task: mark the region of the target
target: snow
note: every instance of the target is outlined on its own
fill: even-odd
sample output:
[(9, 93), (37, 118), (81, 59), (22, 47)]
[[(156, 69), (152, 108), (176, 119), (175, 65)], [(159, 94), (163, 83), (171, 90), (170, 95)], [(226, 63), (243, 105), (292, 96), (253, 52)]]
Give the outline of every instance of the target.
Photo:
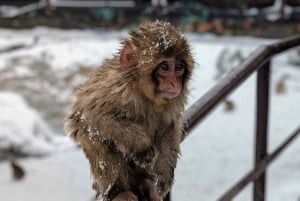
[[(175, 172), (176, 179), (172, 193), (172, 200), (177, 201), (186, 200), (193, 201), (206, 200), (215, 200), (253, 167), (255, 91), (256, 75), (252, 76), (227, 98), (233, 102), (235, 107), (233, 111), (227, 112), (222, 103), (200, 124), (182, 144), (182, 153)], [(0, 47), (16, 44), (29, 44), (37, 38), (37, 43), (31, 47), (11, 52), (0, 54), (0, 71), (6, 69), (10, 60), (17, 57), (28, 58), (35, 58), (45, 61), (57, 76), (68, 75), (75, 71), (80, 65), (96, 67), (106, 58), (117, 52), (120, 47), (119, 43), (122, 38), (126, 37), (126, 31), (118, 32), (109, 32), (90, 30), (62, 30), (40, 27), (34, 29), (19, 31), (4, 29), (0, 30)], [(78, 201), (89, 200), (96, 194), (92, 189), (92, 181), (87, 161), (79, 149), (70, 149), (42, 159), (28, 159), (19, 161), (28, 172), (26, 179), (20, 182), (13, 182), (9, 176), (9, 170), (6, 163), (0, 163), (0, 199), (8, 201), (48, 201), (52, 200), (61, 201)], [(300, 73), (299, 68), (288, 61), (288, 54), (283, 54), (276, 57), (272, 62), (271, 107), (269, 146), (269, 151), (273, 150), (299, 125), (300, 103)], [(224, 49), (237, 50), (245, 57), (260, 45), (270, 43), (274, 40), (245, 37), (218, 37), (211, 35), (187, 35), (192, 47), (196, 62), (196, 70), (191, 83), (191, 92), (188, 105), (192, 104), (217, 82), (216, 77), (219, 73), (216, 67), (218, 58)], [(300, 143), (298, 139), (268, 168), (267, 201), (295, 201), (300, 199), (300, 160), (298, 156), (300, 151)], [(0, 103), (0, 130), (10, 130), (19, 129), (29, 131), (24, 136), (30, 137), (33, 125), (39, 115), (35, 109), (25, 104), (24, 99), (14, 93), (1, 92)], [(73, 90), (67, 85), (61, 88), (54, 88), (50, 85), (54, 95), (53, 103), (58, 99), (62, 101), (69, 100)], [(25, 61), (12, 66), (17, 70), (10, 72), (10, 78), (24, 76), (32, 76), (36, 72), (21, 66), (27, 66)], [(251, 200), (251, 184), (235, 200), (243, 201)], [(276, 85), (283, 76), (287, 77), (285, 81), (286, 91), (281, 94), (276, 93)], [(38, 91), (42, 86), (33, 82), (25, 82), (30, 87), (35, 87)], [(84, 80), (80, 77), (74, 81), (73, 86), (77, 86)], [(1, 124), (3, 117), (13, 123), (9, 124)], [(17, 141), (16, 134), (4, 135)], [(0, 73), (0, 80), (7, 75)], [(48, 93), (48, 88), (44, 88), (44, 93)]]
[(101, 161), (100, 159), (99, 164), (99, 166), (101, 170), (104, 170), (107, 165), (105, 161)]
[(69, 145), (71, 145), (70, 140), (66, 138), (55, 136), (51, 130), (48, 126), (42, 119), (36, 111), (28, 106), (25, 101), (20, 95), (10, 92), (0, 92), (0, 150), (7, 150), (12, 149), (16, 152), (22, 155), (29, 156), (41, 156), (49, 154), (54, 152), (58, 150), (64, 146), (69, 140)]
[[(280, 11), (281, 7), (284, 2), (283, 0), (275, 0), (274, 4), (271, 6), (263, 9), (263, 11), (264, 13), (265, 11), (267, 20), (274, 21), (279, 20), (281, 16), (280, 15)], [(286, 5), (285, 4), (283, 8), (284, 10), (284, 14), (285, 14), (284, 18), (288, 18), (292, 13), (293, 10), (291, 6)]]

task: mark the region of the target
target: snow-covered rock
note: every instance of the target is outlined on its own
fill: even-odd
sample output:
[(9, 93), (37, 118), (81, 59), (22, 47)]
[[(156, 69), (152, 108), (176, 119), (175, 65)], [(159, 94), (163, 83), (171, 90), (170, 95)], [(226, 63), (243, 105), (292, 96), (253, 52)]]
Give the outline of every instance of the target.
[(40, 116), (37, 111), (30, 107), (21, 96), (15, 93), (11, 92), (0, 92), (0, 160), (8, 159), (11, 157), (15, 158), (27, 156), (43, 156), (73, 145), (68, 138), (60, 136), (54, 134), (48, 126)]

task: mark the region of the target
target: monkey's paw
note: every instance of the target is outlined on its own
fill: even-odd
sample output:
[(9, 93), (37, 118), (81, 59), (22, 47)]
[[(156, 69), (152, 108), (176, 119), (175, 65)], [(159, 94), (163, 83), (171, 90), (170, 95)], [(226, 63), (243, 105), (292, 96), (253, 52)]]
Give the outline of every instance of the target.
[(151, 164), (155, 156), (155, 151), (153, 147), (151, 145), (151, 147), (135, 154), (132, 157), (132, 159), (137, 166), (144, 168)]
[(163, 182), (159, 182), (159, 180), (156, 184), (156, 190), (158, 194), (158, 195), (163, 197), (167, 194), (168, 190), (166, 184)]

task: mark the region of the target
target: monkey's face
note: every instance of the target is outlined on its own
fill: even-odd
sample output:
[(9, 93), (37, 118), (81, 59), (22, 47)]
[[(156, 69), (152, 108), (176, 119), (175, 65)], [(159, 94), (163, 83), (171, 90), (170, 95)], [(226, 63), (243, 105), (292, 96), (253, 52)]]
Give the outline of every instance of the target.
[(144, 98), (145, 97), (153, 102), (157, 105), (160, 105), (172, 102), (176, 104), (180, 104), (186, 100), (188, 91), (186, 86), (192, 72), (194, 63), (187, 40), (181, 33), (168, 23), (160, 22), (149, 22), (143, 24), (139, 27), (130, 33), (131, 37), (123, 42), (124, 46), (120, 52), (120, 64), (126, 71), (133, 72), (132, 74), (136, 75), (134, 81), (135, 90)]
[(158, 60), (157, 65), (152, 75), (152, 77), (154, 85), (154, 92), (157, 98), (163, 98), (161, 99), (171, 100), (177, 97), (181, 94), (184, 76), (186, 69), (186, 63), (182, 60), (177, 60), (176, 58), (172, 57), (163, 57)]
[(186, 97), (187, 91), (186, 85), (188, 80), (187, 78), (189, 74), (189, 62), (184, 59), (175, 55), (166, 56), (162, 54), (160, 57), (156, 57), (153, 62), (142, 65), (138, 67), (139, 73), (139, 77), (138, 81), (136, 85), (139, 92), (143, 94), (146, 98), (153, 102), (157, 105), (162, 105), (170, 103)]

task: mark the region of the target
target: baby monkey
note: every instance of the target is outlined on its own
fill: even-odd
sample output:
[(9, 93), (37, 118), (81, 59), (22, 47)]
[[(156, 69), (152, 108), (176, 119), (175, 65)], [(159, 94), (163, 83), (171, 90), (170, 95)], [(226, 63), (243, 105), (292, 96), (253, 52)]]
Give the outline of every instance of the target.
[(67, 118), (66, 131), (74, 140), (80, 144), (89, 162), (94, 182), (94, 188), (97, 192), (99, 199), (105, 201), (158, 201), (163, 200), (171, 188), (174, 178), (174, 171), (180, 151), (180, 146), (182, 131), (182, 116), (188, 93), (187, 83), (190, 79), (194, 64), (189, 45), (186, 38), (168, 22), (155, 21), (157, 22), (145, 22), (129, 33), (129, 37), (123, 41), (121, 50), (110, 59), (106, 60), (98, 69), (90, 74), (88, 79), (76, 92), (76, 100), (73, 105), (71, 114)]

